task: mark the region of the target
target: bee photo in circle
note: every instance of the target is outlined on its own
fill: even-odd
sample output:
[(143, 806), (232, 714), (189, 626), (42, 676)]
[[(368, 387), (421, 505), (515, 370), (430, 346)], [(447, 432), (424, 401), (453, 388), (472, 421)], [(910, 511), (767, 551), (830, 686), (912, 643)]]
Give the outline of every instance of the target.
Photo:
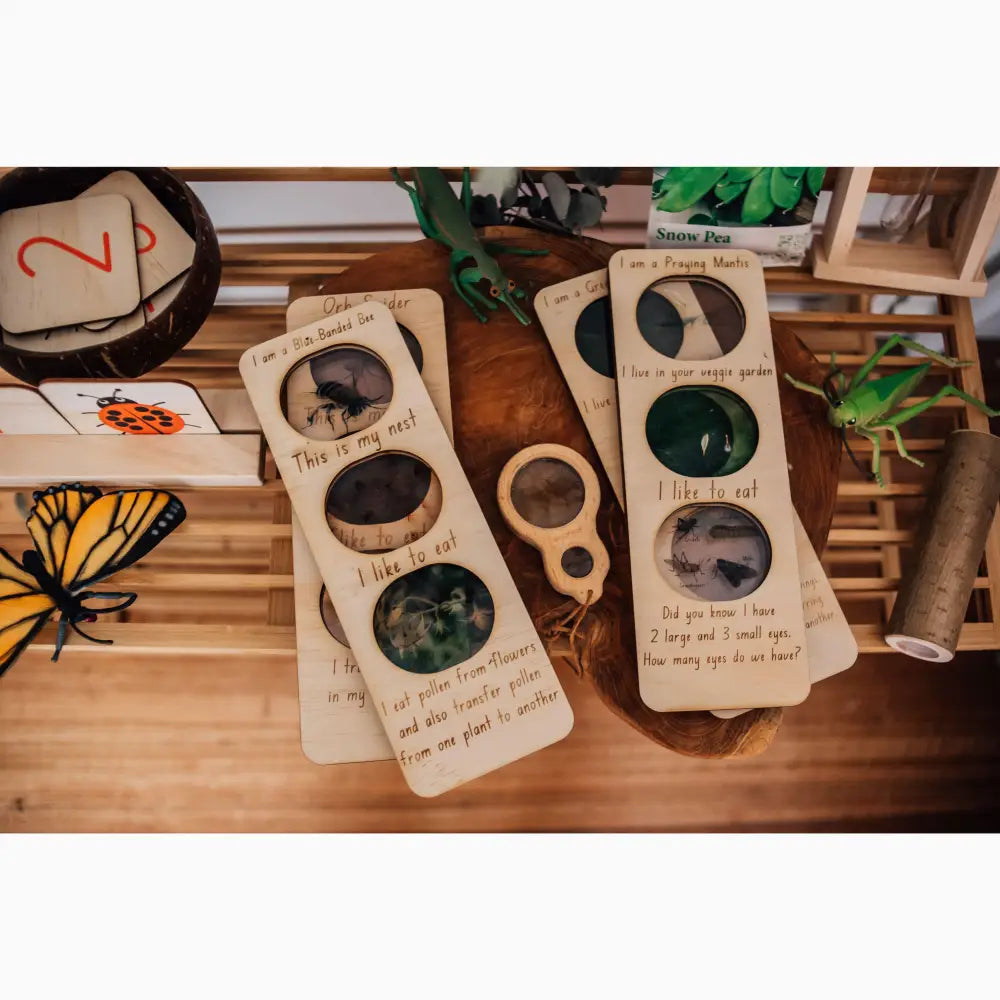
[(296, 363), (285, 380), (283, 405), (286, 418), (292, 427), (307, 437), (317, 440), (334, 440), (366, 429), (379, 421), (393, 398), (393, 382), (387, 367), (379, 357), (366, 349), (350, 346), (338, 346), (315, 354)]

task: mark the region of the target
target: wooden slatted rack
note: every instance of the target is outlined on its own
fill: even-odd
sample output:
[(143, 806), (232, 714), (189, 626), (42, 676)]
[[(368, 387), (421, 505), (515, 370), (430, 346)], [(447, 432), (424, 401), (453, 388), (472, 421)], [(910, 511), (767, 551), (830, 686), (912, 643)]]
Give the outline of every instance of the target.
[[(290, 657), (295, 650), (289, 503), (269, 461), (264, 486), (178, 491), (189, 511), (188, 520), (169, 542), (115, 581), (140, 593), (140, 600), (120, 620), (91, 626), (94, 634), (115, 640), (112, 653), (136, 655), (152, 649), (187, 654), (237, 655), (245, 651)], [(988, 430), (987, 417), (956, 399), (950, 399), (905, 426), (910, 451), (927, 463), (923, 470), (899, 458), (888, 442), (882, 453), (886, 489), (864, 480), (844, 457), (836, 511), (823, 561), (863, 651), (889, 651), (880, 638), (906, 561), (917, 517), (947, 434), (957, 426)], [(772, 269), (767, 272), (768, 291), (774, 298), (773, 316), (791, 325), (824, 364), (835, 351), (842, 367), (850, 373), (891, 333), (938, 335), (940, 349), (973, 363), (955, 372), (935, 367), (920, 391), (927, 395), (949, 380), (981, 399), (984, 391), (969, 300), (940, 296), (931, 315), (888, 315), (871, 311), (874, 296), (899, 292), (817, 280), (806, 270)], [(218, 305), (196, 338), (149, 378), (180, 378), (196, 384), (224, 430), (248, 430), (256, 425), (237, 370), (238, 357), (246, 348), (284, 332), (284, 305)], [(393, 243), (224, 243), (223, 286), (272, 286), (279, 293), (293, 282), (316, 283)], [(962, 649), (1000, 649), (1000, 525), (994, 523), (959, 644)], [(382, 169), (198, 169), (178, 170), (188, 181), (387, 180)], [(0, 491), (0, 545), (17, 554), (26, 547), (27, 537), (14, 490)], [(959, 197), (973, 178), (973, 171), (951, 168), (937, 172), (934, 191)], [(910, 173), (879, 168), (875, 174), (871, 191), (898, 193), (909, 191)], [(621, 182), (647, 186), (650, 170), (629, 169)], [(781, 296), (794, 295), (810, 307), (791, 312), (781, 307)], [(643, 245), (643, 226), (638, 224), (623, 245)], [(854, 447), (863, 462), (871, 446), (859, 439)], [(910, 363), (902, 357), (887, 357), (885, 368)], [(54, 632), (45, 633), (51, 648)]]

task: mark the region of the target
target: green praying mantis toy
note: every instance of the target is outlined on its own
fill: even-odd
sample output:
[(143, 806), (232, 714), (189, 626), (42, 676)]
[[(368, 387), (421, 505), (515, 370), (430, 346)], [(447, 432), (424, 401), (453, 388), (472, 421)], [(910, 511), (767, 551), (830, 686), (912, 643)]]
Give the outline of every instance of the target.
[[(502, 244), (481, 242), (469, 220), (472, 198), (470, 169), (464, 167), (461, 198), (457, 197), (441, 169), (417, 167), (412, 170), (414, 187), (407, 186), (396, 168), (390, 168), (394, 181), (407, 192), (411, 200), (421, 229), (424, 235), (441, 243), (450, 250), (449, 275), (453, 287), (481, 322), (486, 322), (488, 317), (478, 306), (495, 311), (502, 302), (522, 324), (527, 325), (532, 321), (516, 301), (525, 298), (525, 292), (505, 276), (499, 264), (490, 254), (506, 253), (530, 256), (546, 254), (547, 250), (530, 250), (510, 247)], [(489, 282), (489, 298), (477, 286), (484, 279)]]
[(836, 353), (831, 354), (831, 367), (820, 388), (801, 381), (786, 373), (785, 378), (797, 388), (824, 397), (828, 404), (828, 418), (831, 425), (840, 430), (845, 446), (853, 461), (858, 465), (847, 440), (847, 427), (851, 428), (872, 443), (873, 450), (871, 478), (884, 488), (884, 482), (880, 470), (880, 438), (876, 431), (887, 430), (893, 435), (899, 455), (919, 466), (925, 465), (907, 451), (899, 429), (902, 424), (930, 408), (947, 396), (956, 396), (992, 417), (1000, 413), (969, 394), (949, 384), (930, 397), (907, 407), (896, 409), (918, 386), (933, 365), (930, 361), (893, 374), (873, 379), (869, 377), (880, 360), (896, 346), (909, 348), (950, 368), (960, 367), (972, 363), (948, 357), (897, 334), (892, 336), (858, 370), (848, 384), (843, 372), (836, 366)]

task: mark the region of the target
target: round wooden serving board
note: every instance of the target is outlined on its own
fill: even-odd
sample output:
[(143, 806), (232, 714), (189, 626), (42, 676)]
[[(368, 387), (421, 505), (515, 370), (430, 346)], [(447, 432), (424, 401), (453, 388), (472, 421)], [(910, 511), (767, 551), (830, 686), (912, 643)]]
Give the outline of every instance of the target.
[[(780, 708), (760, 709), (723, 721), (706, 712), (658, 713), (647, 708), (639, 697), (626, 523), (538, 321), (524, 327), (503, 306), (482, 325), (451, 288), (447, 250), (427, 238), (376, 254), (316, 287), (295, 286), (292, 296), (414, 288), (434, 288), (444, 299), (456, 451), (527, 606), (536, 622), (567, 600), (547, 585), (537, 551), (514, 536), (501, 517), (496, 500), (496, 483), (502, 467), (517, 450), (540, 442), (557, 442), (579, 451), (595, 467), (601, 480), (602, 502), (597, 527), (612, 557), (603, 598), (585, 616), (575, 640), (583, 671), (603, 701), (617, 714), (659, 744), (683, 754), (711, 758), (757, 754), (768, 746), (783, 716)], [(815, 548), (823, 550), (835, 500), (841, 441), (826, 422), (823, 402), (779, 381), (789, 463), (795, 468), (791, 483), (793, 500)], [(491, 241), (550, 252), (542, 257), (501, 256), (505, 273), (527, 292), (526, 304), (543, 288), (605, 266), (616, 248), (591, 239), (558, 237), (519, 227), (492, 227), (483, 233)], [(824, 375), (813, 357), (788, 328), (773, 323), (777, 369), (818, 385)], [(554, 658), (563, 655), (566, 646), (550, 646)]]

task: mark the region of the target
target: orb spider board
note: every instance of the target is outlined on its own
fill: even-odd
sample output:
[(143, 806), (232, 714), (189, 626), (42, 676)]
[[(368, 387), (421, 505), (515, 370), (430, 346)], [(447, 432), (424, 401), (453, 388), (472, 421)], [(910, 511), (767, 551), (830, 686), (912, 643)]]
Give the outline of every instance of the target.
[[(301, 738), (304, 754), (315, 763), (324, 764), (389, 759), (394, 755), (340, 623), (298, 519), (293, 515), (291, 523)], [(411, 351), (435, 408), (449, 436), (453, 441), (443, 306), (439, 295), (429, 289), (302, 297), (289, 304), (285, 323), (289, 332), (369, 301), (380, 301), (387, 305), (399, 325), (407, 327), (418, 345)]]
[[(622, 477), (618, 404), (614, 373), (614, 357), (608, 270), (600, 269), (543, 289), (534, 299), (536, 312), (613, 489), (624, 511), (624, 485)], [(802, 603), (806, 627), (806, 651), (811, 685), (850, 667), (858, 656), (858, 645), (799, 517), (795, 511), (794, 524)], [(681, 533), (697, 529), (687, 518), (677, 525)], [(746, 710), (716, 710), (720, 717), (732, 717)]]
[[(797, 705), (809, 694), (809, 674), (787, 465), (762, 267), (752, 252), (627, 250), (616, 253), (609, 263), (616, 369), (634, 599), (640, 693), (644, 702), (658, 712)], [(697, 351), (686, 342), (697, 333)]]
[[(323, 320), (249, 349), (241, 358), (240, 371), (290, 498), (407, 783), (418, 795), (435, 796), (553, 743), (569, 734), (573, 715), (542, 644), (392, 315), (382, 302), (370, 302), (339, 314), (335, 326)], [(357, 476), (358, 467), (387, 453), (408, 455), (432, 470), (443, 486), (443, 505), (433, 525), (417, 539), (395, 538), (380, 552), (357, 551), (335, 538), (324, 516), (329, 494), (343, 475)], [(282, 405), (283, 386), (292, 368), (323, 353), (345, 348), (368, 351), (392, 374), (392, 397), (378, 420), (365, 429), (328, 442), (311, 439), (288, 423)], [(379, 490), (382, 503), (399, 499)]]

